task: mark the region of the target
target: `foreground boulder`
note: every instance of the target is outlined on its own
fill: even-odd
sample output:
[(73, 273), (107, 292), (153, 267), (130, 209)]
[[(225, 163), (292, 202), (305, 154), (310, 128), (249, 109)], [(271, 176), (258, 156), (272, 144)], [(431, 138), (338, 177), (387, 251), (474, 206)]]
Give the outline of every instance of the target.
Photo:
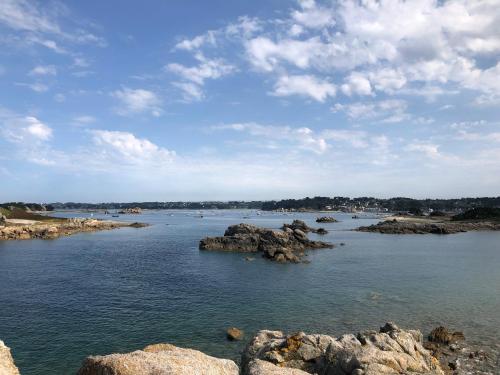
[(248, 346), (242, 356), (242, 374), (247, 375), (256, 375), (255, 369), (257, 361), (268, 361), (278, 368), (284, 367), (297, 369), (311, 374), (336, 375), (347, 375), (414, 374), (439, 375), (444, 374), (438, 362), (423, 346), (423, 336), (419, 331), (399, 329), (394, 323), (388, 323), (378, 331), (369, 331), (355, 335), (349, 334), (336, 338), (325, 335), (309, 335), (302, 333), (288, 336), (279, 331), (260, 331)]
[(248, 224), (239, 224), (231, 226), (227, 229), (222, 237), (208, 237), (201, 240), (199, 246), (200, 250), (224, 251), (239, 252), (262, 252), (265, 258), (279, 262), (291, 262), (296, 263), (300, 262), (305, 255), (304, 251), (309, 249), (332, 248), (332, 244), (320, 241), (315, 241), (309, 240), (305, 232), (300, 229), (288, 226), (284, 226), (284, 230), (275, 230), (263, 228)]
[(0, 375), (20, 375), (19, 371), (15, 364), (10, 351), (10, 348), (5, 345), (3, 341), (0, 340)]
[(225, 359), (221, 359), (209, 356), (199, 351), (181, 348), (168, 344), (157, 344), (148, 346), (144, 349), (125, 354), (114, 354), (103, 356), (92, 356), (87, 358), (83, 363), (77, 375), (191, 375), (195, 374), (204, 375), (239, 375), (239, 369), (235, 362)]

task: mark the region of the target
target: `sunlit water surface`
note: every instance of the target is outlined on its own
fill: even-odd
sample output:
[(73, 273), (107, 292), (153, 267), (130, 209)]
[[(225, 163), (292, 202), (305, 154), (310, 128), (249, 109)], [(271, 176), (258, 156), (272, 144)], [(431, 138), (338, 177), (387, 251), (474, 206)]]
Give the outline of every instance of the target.
[[(334, 214), (341, 222), (321, 225), (331, 232), (321, 239), (346, 246), (308, 252), (310, 264), (279, 264), (258, 258), (252, 262), (244, 261), (245, 254), (199, 252), (198, 241), (205, 236), (222, 235), (227, 226), (242, 222), (275, 228), (296, 218), (305, 220), (310, 226), (318, 226), (312, 213), (283, 214), (233, 210), (204, 211), (202, 219), (197, 211), (149, 211), (141, 215), (120, 215), (120, 220), (148, 222), (152, 226), (140, 229), (128, 228), (92, 233), (84, 233), (54, 240), (0, 241), (0, 337), (11, 349), (22, 374), (74, 374), (87, 355), (137, 350), (150, 343), (167, 342), (204, 351), (210, 355), (238, 359), (245, 342), (226, 342), (225, 329), (233, 325), (245, 330), (247, 341), (258, 329), (316, 332), (338, 335), (343, 333), (378, 327), (390, 319), (405, 327), (418, 328), (425, 332), (440, 324), (463, 330), (469, 342), (498, 347), (500, 328), (500, 232), (472, 232), (446, 236), (430, 235), (387, 235), (350, 231), (354, 227), (378, 222), (368, 218), (353, 220), (349, 214)], [(89, 214), (64, 212), (60, 216), (89, 216)]]

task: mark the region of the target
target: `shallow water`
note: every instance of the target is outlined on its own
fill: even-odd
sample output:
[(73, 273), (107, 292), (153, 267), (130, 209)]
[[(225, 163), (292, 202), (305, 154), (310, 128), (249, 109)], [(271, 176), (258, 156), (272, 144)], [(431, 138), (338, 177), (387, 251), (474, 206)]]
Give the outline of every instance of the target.
[[(349, 214), (334, 214), (341, 222), (316, 224), (312, 213), (286, 214), (220, 210), (203, 212), (203, 219), (194, 211), (150, 211), (139, 216), (120, 215), (120, 220), (149, 222), (152, 226), (140, 229), (128, 228), (92, 233), (84, 233), (54, 240), (0, 241), (0, 337), (11, 349), (22, 374), (74, 374), (86, 355), (133, 351), (155, 342), (166, 342), (202, 350), (212, 355), (237, 359), (244, 344), (225, 341), (225, 329), (232, 325), (244, 330), (247, 341), (258, 329), (274, 329), (338, 334), (378, 327), (390, 319), (405, 327), (418, 328), (425, 332), (440, 324), (463, 330), (469, 342), (498, 348), (500, 329), (500, 232), (470, 232), (446, 236), (428, 235), (387, 235), (350, 231), (356, 226), (376, 223), (374, 219), (352, 220)], [(346, 246), (308, 252), (310, 264), (279, 264), (259, 258), (252, 262), (244, 261), (245, 254), (199, 252), (198, 241), (205, 236), (221, 235), (228, 225), (244, 222), (276, 228), (296, 218), (302, 219), (312, 226), (321, 226), (331, 231), (321, 239), (338, 244), (344, 242)], [(81, 213), (66, 213), (59, 216), (86, 216)]]

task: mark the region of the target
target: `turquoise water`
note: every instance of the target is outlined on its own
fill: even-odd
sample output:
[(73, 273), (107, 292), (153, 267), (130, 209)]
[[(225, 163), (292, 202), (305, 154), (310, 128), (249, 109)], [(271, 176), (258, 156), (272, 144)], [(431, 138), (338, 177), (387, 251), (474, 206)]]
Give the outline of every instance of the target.
[[(198, 242), (203, 236), (221, 235), (228, 225), (243, 222), (275, 228), (298, 217), (317, 227), (314, 214), (290, 214), (264, 213), (258, 217), (255, 211), (204, 211), (202, 219), (197, 212), (179, 211), (156, 211), (137, 216), (121, 215), (120, 219), (152, 223), (150, 227), (138, 229), (131, 228), (80, 234), (54, 240), (0, 241), (0, 337), (11, 349), (22, 374), (74, 374), (86, 355), (133, 351), (155, 342), (166, 342), (202, 350), (212, 355), (237, 359), (244, 344), (225, 341), (225, 328), (235, 326), (245, 330), (247, 339), (260, 328), (337, 334), (377, 327), (392, 319), (402, 326), (418, 328), (426, 332), (440, 323), (463, 331), (470, 342), (498, 347), (500, 328), (500, 232), (472, 232), (446, 236), (426, 235), (388, 235), (353, 232), (351, 228), (376, 222), (370, 219), (352, 220), (348, 214), (335, 214), (341, 223), (320, 224), (331, 232), (321, 239), (347, 245), (329, 250), (317, 250), (309, 253), (310, 264), (278, 264), (259, 258), (252, 262), (245, 261), (242, 254), (199, 252)], [(64, 213), (60, 216), (86, 216), (82, 214)]]

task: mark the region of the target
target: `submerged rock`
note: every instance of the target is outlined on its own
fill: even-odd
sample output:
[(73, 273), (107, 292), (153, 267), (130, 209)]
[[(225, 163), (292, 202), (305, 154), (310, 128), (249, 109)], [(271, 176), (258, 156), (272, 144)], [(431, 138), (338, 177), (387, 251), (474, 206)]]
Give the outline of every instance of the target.
[(228, 329), (227, 328), (226, 335), (227, 333), (227, 338), (232, 341), (240, 340), (243, 338), (244, 334), (244, 332), (238, 328), (232, 327)]
[(14, 362), (13, 358), (10, 351), (10, 348), (5, 345), (3, 341), (0, 340), (0, 375), (20, 375), (20, 373)]
[(114, 354), (103, 356), (92, 356), (87, 358), (83, 363), (77, 375), (191, 375), (195, 374), (204, 375), (239, 375), (239, 369), (235, 362), (225, 359), (221, 359), (209, 356), (199, 351), (181, 348), (168, 344), (156, 344), (148, 346), (144, 349), (124, 354)]
[(239, 224), (228, 227), (223, 237), (208, 237), (201, 240), (199, 246), (200, 250), (224, 251), (237, 252), (262, 252), (264, 257), (282, 263), (289, 262), (298, 263), (305, 254), (304, 251), (308, 249), (333, 248), (332, 244), (320, 241), (315, 241), (309, 240), (305, 232), (290, 225), (284, 226), (284, 230), (275, 230), (263, 228), (248, 224)]
[(422, 346), (423, 336), (419, 331), (401, 329), (392, 323), (388, 323), (378, 331), (369, 331), (356, 335), (349, 334), (336, 338), (326, 335), (308, 335), (302, 332), (292, 335), (286, 335), (279, 331), (260, 331), (247, 347), (242, 356), (242, 374), (247, 375), (254, 375), (259, 373), (253, 372), (257, 361), (268, 361), (277, 367), (297, 369), (312, 374), (347, 375), (413, 374), (440, 375), (444, 374), (437, 360)]

